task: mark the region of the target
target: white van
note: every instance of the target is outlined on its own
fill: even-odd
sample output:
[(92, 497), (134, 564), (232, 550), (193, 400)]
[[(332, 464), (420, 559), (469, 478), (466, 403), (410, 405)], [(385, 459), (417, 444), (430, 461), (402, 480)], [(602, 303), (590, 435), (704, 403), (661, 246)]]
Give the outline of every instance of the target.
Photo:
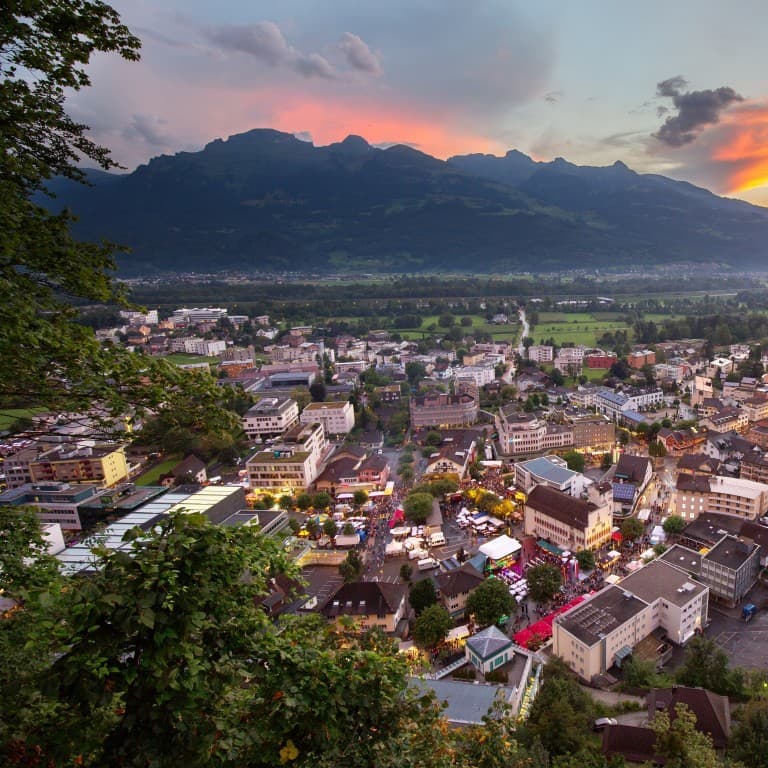
[(430, 557), (419, 560), (417, 564), (419, 571), (423, 571), (433, 569), (439, 567), (438, 561), (433, 558)]
[(428, 542), (431, 547), (442, 546), (446, 544), (446, 541), (443, 533), (441, 531), (430, 534)]

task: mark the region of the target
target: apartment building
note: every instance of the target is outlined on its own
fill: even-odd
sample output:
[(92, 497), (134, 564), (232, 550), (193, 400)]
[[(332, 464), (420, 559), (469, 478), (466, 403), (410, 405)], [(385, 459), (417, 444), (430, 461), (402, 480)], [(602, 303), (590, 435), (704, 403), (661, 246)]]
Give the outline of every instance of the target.
[(636, 387), (629, 387), (622, 390), (613, 390), (606, 387), (600, 389), (595, 400), (595, 407), (598, 412), (608, 416), (612, 419), (620, 419), (626, 411), (641, 411), (653, 406), (661, 404), (663, 400), (663, 391), (657, 387), (640, 388)]
[(279, 442), (269, 450), (258, 452), (246, 462), (250, 488), (256, 492), (291, 493), (302, 491), (309, 487), (319, 475), (321, 462), (328, 446), (322, 423), (304, 424), (299, 423), (288, 429)]
[(528, 359), (538, 364), (543, 363), (552, 363), (554, 356), (554, 350), (552, 346), (546, 345), (533, 345), (528, 348)]
[(265, 397), (260, 400), (246, 412), (242, 418), (242, 428), (250, 441), (276, 436), (281, 434), (298, 422), (299, 416), (298, 404), (291, 398)]
[(461, 430), (443, 434), (443, 441), (427, 459), (425, 474), (429, 479), (446, 478), (462, 481), (468, 474), (470, 466), (476, 457), (476, 435), (469, 431)]
[(675, 491), (670, 502), (670, 512), (690, 521), (697, 519), (702, 513), (714, 513), (730, 515), (749, 520), (755, 520), (768, 512), (768, 485), (754, 480), (721, 476), (714, 477), (680, 473), (677, 478)]
[(310, 403), (305, 407), (300, 416), (300, 422), (306, 424), (316, 422), (322, 423), (326, 434), (334, 435), (347, 434), (354, 428), (355, 422), (354, 409), (350, 401), (341, 402), (316, 402)]
[(431, 393), (413, 397), (410, 402), (410, 409), (411, 427), (416, 429), (426, 427), (459, 427), (473, 425), (477, 419), (479, 408), (479, 402), (476, 393), (465, 390), (455, 394)]
[(573, 448), (578, 449), (586, 449), (590, 451), (608, 451), (614, 447), (616, 439), (616, 427), (614, 422), (606, 416), (598, 414), (571, 416), (566, 415), (566, 424), (571, 426), (573, 437)]
[(472, 565), (466, 563), (460, 567), (445, 573), (438, 574), (435, 578), (438, 600), (454, 619), (464, 617), (467, 599), (472, 592), (485, 581), (484, 576), (477, 571)]
[(128, 469), (124, 446), (81, 446), (56, 448), (40, 454), (29, 465), (29, 473), (32, 483), (64, 482), (79, 483), (91, 483), (104, 487), (110, 487), (128, 479)]
[(188, 354), (192, 354), (204, 356), (216, 356), (221, 354), (226, 350), (227, 344), (225, 340), (208, 340), (200, 338), (189, 338), (183, 340), (184, 344), (184, 351)]
[(563, 425), (551, 424), (539, 418), (532, 414), (519, 411), (515, 405), (510, 405), (502, 408), (496, 416), (495, 421), (499, 437), (499, 444), (501, 452), (506, 455), (528, 455), (554, 449), (568, 447), (573, 445), (573, 432), (570, 427)]
[(768, 418), (768, 398), (760, 396), (754, 396), (744, 401), (741, 405), (742, 409), (747, 418), (748, 422), (752, 424)]
[(751, 542), (741, 541), (736, 536), (726, 535), (701, 559), (701, 578), (709, 587), (713, 596), (730, 606), (736, 606), (752, 587), (757, 579), (760, 569), (760, 546)]
[(457, 381), (470, 381), (477, 387), (481, 387), (491, 383), (495, 380), (495, 367), (492, 365), (471, 365), (456, 369), (454, 376)]
[(701, 419), (700, 426), (716, 432), (724, 432), (735, 431), (741, 433), (745, 433), (749, 427), (749, 420), (747, 412), (742, 409), (727, 407), (708, 417)]
[(126, 320), (130, 326), (149, 325), (157, 325), (159, 321), (158, 310), (149, 310), (145, 313), (137, 311), (127, 310), (120, 310), (119, 314), (120, 318)]
[(646, 349), (644, 350), (634, 351), (627, 356), (627, 360), (629, 367), (636, 369), (640, 369), (647, 365), (655, 366), (656, 360), (656, 352)]
[(547, 539), (564, 550), (577, 551), (584, 549), (596, 549), (609, 541), (612, 528), (612, 515), (610, 505), (606, 503), (596, 504), (590, 501), (575, 498), (546, 486), (538, 485), (532, 489), (527, 498), (524, 515), (524, 527), (526, 535), (533, 535)]
[(768, 484), (768, 459), (764, 454), (757, 452), (746, 454), (741, 461), (740, 476), (741, 479), (754, 481), (759, 483)]

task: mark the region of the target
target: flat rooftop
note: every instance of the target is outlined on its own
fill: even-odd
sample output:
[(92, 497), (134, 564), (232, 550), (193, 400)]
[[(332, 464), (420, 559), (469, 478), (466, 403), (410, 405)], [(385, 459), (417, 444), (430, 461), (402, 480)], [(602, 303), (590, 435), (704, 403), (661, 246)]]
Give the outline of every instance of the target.
[(623, 579), (619, 584), (619, 587), (632, 593), (647, 603), (651, 603), (660, 598), (679, 606), (687, 605), (694, 597), (706, 591), (707, 587), (695, 581), (685, 572), (666, 562), (659, 560), (654, 560)]
[(593, 646), (606, 636), (610, 634), (627, 621), (647, 608), (647, 604), (635, 595), (617, 586), (608, 586), (588, 600), (554, 620), (566, 631), (588, 646)]
[(738, 570), (749, 558), (754, 552), (756, 545), (742, 541), (732, 536), (725, 536), (705, 555), (704, 562), (712, 562), (732, 570)]
[(565, 467), (560, 466), (545, 457), (542, 457), (523, 462), (519, 465), (534, 476), (541, 478), (558, 485), (563, 485), (569, 482), (577, 473)]
[(661, 555), (659, 560), (670, 564), (682, 570), (699, 575), (701, 568), (701, 560), (702, 556), (697, 552), (681, 545), (676, 544)]

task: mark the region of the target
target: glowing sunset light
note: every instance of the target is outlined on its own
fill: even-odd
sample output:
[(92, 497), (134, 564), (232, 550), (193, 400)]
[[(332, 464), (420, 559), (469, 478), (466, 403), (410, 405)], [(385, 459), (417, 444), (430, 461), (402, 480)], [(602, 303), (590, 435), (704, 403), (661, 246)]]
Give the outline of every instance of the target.
[(315, 145), (320, 146), (343, 140), (348, 135), (353, 134), (361, 136), (371, 144), (408, 144), (421, 151), (442, 159), (455, 155), (475, 152), (503, 154), (505, 150), (497, 142), (453, 126), (449, 116), (436, 115), (428, 117), (400, 106), (390, 107), (380, 104), (353, 104), (343, 101), (314, 100), (306, 97), (282, 105), (275, 110), (270, 127), (287, 132), (309, 131)]
[(727, 184), (730, 194), (752, 190), (768, 185), (768, 106), (759, 106), (738, 111), (732, 118), (728, 141), (723, 145), (717, 148), (713, 154), (713, 160), (731, 165), (733, 169), (727, 176)]

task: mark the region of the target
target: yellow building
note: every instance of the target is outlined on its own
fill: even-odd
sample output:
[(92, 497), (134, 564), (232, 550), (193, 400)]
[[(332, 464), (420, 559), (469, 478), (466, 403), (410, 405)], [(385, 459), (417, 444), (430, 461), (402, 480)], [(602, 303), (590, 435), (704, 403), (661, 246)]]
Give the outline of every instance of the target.
[(42, 454), (34, 461), (30, 462), (29, 469), (32, 483), (55, 482), (91, 483), (104, 487), (111, 487), (128, 479), (128, 468), (124, 446), (94, 446), (57, 448)]
[(610, 540), (612, 528), (612, 518), (611, 507), (601, 498), (595, 498), (598, 503), (575, 498), (567, 494), (543, 485), (538, 485), (530, 492), (526, 501), (524, 519), (525, 533), (547, 539), (562, 549), (573, 551), (585, 549), (595, 550)]

